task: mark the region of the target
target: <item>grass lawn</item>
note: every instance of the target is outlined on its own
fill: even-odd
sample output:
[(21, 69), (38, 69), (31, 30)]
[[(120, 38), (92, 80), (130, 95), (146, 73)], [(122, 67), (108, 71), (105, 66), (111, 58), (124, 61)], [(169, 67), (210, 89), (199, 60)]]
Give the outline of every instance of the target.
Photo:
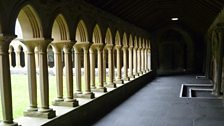
[[(28, 79), (27, 75), (22, 75), (12, 74), (11, 77), (12, 89), (13, 107), (13, 115), (14, 119), (19, 117), (23, 116), (23, 112), (29, 105), (29, 100), (28, 83)], [(51, 102), (57, 97), (56, 90), (57, 92), (56, 85), (56, 77), (54, 76), (49, 75), (49, 102), (51, 106)], [(39, 78), (37, 75), (37, 82), (38, 90), (37, 88), (38, 94), (38, 107), (40, 104), (40, 95), (39, 82)], [(65, 97), (66, 95), (66, 82), (65, 77), (63, 77), (64, 92), (63, 92)], [(0, 120), (2, 120), (2, 104), (0, 104)], [(75, 87), (75, 75), (73, 81), (74, 85), (74, 89)], [(98, 83), (98, 79), (96, 77), (96, 84)], [(84, 80), (84, 76), (82, 79), (82, 83)], [(82, 90), (84, 87), (84, 83), (82, 86)]]

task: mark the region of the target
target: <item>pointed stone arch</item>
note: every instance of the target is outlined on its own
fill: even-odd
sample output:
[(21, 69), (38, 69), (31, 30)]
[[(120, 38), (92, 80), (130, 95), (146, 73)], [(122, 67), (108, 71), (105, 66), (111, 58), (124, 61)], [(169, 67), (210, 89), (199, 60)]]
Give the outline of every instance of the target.
[(122, 45), (126, 47), (128, 47), (127, 34), (124, 32), (123, 36)]
[(115, 36), (115, 45), (121, 45), (121, 39), (119, 31), (117, 29)]
[(54, 39), (54, 41), (63, 40), (68, 40), (70, 39), (70, 35), (67, 22), (66, 21), (63, 15), (61, 14), (57, 14), (59, 15), (55, 18), (52, 29), (52, 36)]
[(86, 26), (83, 20), (80, 20), (77, 26), (76, 33), (76, 38), (77, 42), (88, 42), (88, 34)]
[(145, 45), (145, 41), (146, 41), (143, 37), (142, 43), (142, 47), (145, 48), (146, 46)]
[(133, 47), (133, 38), (131, 34), (130, 33), (129, 40), (129, 47)]
[(142, 38), (140, 36), (138, 42), (138, 47), (141, 48), (142, 46)]
[(105, 40), (106, 44), (113, 44), (112, 41), (112, 34), (110, 28), (107, 28)]
[(93, 43), (102, 43), (102, 36), (100, 28), (98, 24), (96, 24), (93, 31)]
[(134, 40), (134, 47), (138, 47), (137, 35), (136, 37), (135, 35)]
[(18, 15), (18, 19), (21, 26), (22, 31), (23, 39), (40, 38), (44, 35), (42, 35), (43, 31), (42, 33), (42, 27), (39, 17), (34, 9), (31, 5), (27, 5), (23, 7), (20, 11)]

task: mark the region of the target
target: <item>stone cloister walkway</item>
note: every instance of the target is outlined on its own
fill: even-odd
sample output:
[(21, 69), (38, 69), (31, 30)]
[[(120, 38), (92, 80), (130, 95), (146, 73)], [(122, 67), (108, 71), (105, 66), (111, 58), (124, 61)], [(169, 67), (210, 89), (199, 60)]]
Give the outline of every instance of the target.
[(224, 109), (221, 100), (217, 99), (213, 99), (185, 98), (179, 98), (180, 88), (181, 90), (181, 84), (186, 83), (211, 83), (207, 80), (197, 79), (192, 75), (185, 75), (181, 76), (177, 76), (159, 77), (154, 80), (136, 93), (106, 116), (94, 124), (94, 126), (224, 126)]

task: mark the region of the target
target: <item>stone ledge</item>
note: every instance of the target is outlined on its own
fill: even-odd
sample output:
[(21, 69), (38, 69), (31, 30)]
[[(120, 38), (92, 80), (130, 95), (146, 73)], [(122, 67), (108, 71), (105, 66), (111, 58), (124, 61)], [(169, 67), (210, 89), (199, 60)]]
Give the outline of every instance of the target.
[(63, 106), (70, 107), (74, 107), (78, 106), (78, 101), (74, 99), (74, 101), (58, 101), (56, 100), (52, 102), (52, 105), (57, 106)]
[(76, 98), (84, 98), (91, 99), (95, 98), (95, 97), (94, 93), (90, 92), (92, 93), (82, 93), (84, 94), (75, 93), (74, 96)]
[(45, 112), (35, 111), (26, 111), (24, 112), (24, 116), (30, 117), (45, 118), (50, 119), (56, 117), (56, 112), (52, 109), (50, 110)]
[(138, 78), (118, 87), (115, 89), (101, 96), (96, 98), (93, 100), (82, 106), (79, 106), (78, 108), (71, 111), (70, 112), (50, 121), (43, 125), (44, 126), (53, 126), (51, 125), (58, 126), (62, 126), (67, 125), (65, 126), (74, 125), (90, 125), (97, 120), (106, 114), (110, 111), (115, 107), (121, 103), (131, 95), (141, 88), (146, 84), (152, 80), (154, 76), (152, 72), (149, 72)]

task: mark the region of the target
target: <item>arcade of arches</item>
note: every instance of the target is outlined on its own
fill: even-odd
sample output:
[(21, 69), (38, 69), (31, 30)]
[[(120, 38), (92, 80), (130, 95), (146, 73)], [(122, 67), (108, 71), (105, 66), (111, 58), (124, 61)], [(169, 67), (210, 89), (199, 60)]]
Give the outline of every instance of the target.
[[(157, 75), (196, 73), (204, 73), (206, 78), (211, 80), (212, 84), (212, 94), (223, 99), (224, 85), (224, 58), (223, 54), (224, 16), (224, 10), (221, 11), (208, 29), (206, 28), (196, 29), (205, 25), (194, 24), (192, 30), (204, 30), (205, 37), (201, 34), (193, 35), (186, 27), (190, 26), (188, 23), (197, 22), (188, 15), (181, 15), (185, 18), (186, 28), (179, 23), (167, 23), (168, 21), (161, 21), (155, 26), (156, 20), (149, 22), (144, 20), (144, 18), (138, 19), (143, 22), (152, 23), (147, 27), (139, 27), (133, 24), (102, 10), (90, 4), (90, 0), (10, 0), (6, 1), (0, 0), (0, 85), (2, 117), (0, 125), (6, 126), (31, 125), (56, 125), (58, 119), (62, 126), (68, 124), (66, 118), (70, 121), (78, 120), (85, 121), (83, 117), (87, 117), (88, 121), (94, 118), (98, 113), (104, 115), (102, 111), (108, 109), (113, 103), (120, 102), (129, 96), (147, 83)], [(28, 88), (24, 91), (30, 95), (23, 98), (28, 100), (27, 109), (24, 110), (22, 119), (14, 120), (13, 111), (13, 93), (11, 76), (13, 70), (24, 70), (27, 77)], [(53, 72), (56, 84), (56, 95), (55, 100), (51, 101), (49, 95), (51, 91), (49, 77)], [(212, 2), (208, 0), (205, 2), (200, 1), (189, 3), (200, 3), (200, 7), (194, 5), (194, 8), (204, 8)], [(132, 15), (137, 15), (147, 7), (145, 6)], [(192, 16), (197, 19), (204, 19), (205, 15), (200, 17), (196, 14)], [(166, 0), (162, 0), (161, 4), (173, 5)], [(221, 7), (216, 4), (223, 2), (215, 1), (212, 7)], [(154, 0), (146, 1), (148, 4), (152, 1), (152, 5), (157, 4)], [(161, 16), (159, 11), (151, 16)], [(103, 2), (98, 0), (98, 4), (103, 6)], [(105, 6), (110, 6), (111, 0)], [(214, 13), (211, 11), (207, 18)], [(166, 5), (160, 9), (166, 9)], [(215, 13), (219, 9), (213, 9)], [(205, 24), (210, 21), (204, 21)], [(140, 2), (136, 0), (134, 3)]]
[[(81, 2), (77, 5), (66, 8), (70, 4), (60, 5), (48, 3), (43, 7), (41, 3), (33, 1), (19, 3), (15, 2), (10, 3), (11, 9), (5, 10), (7, 14), (2, 10), (0, 12), (0, 36), (0, 75), (1, 95), (3, 115), (2, 125), (19, 125), (13, 121), (12, 94), (10, 73), (10, 69), (19, 68), (27, 68), (28, 83), (29, 101), (28, 109), (24, 111), (24, 116), (32, 117), (55, 118), (57, 111), (49, 107), (49, 77), (48, 67), (55, 70), (57, 93), (57, 99), (51, 103), (55, 106), (60, 106), (75, 107), (79, 105), (79, 100), (76, 98), (81, 98), (92, 99), (96, 97), (94, 92), (107, 92), (109, 88), (116, 88), (118, 84), (126, 84), (131, 80), (150, 72), (150, 37), (147, 32), (135, 26), (121, 20), (108, 14), (105, 14), (94, 8)], [(0, 8), (7, 6), (7, 2), (0, 3)], [(67, 85), (63, 85), (63, 73), (65, 76)], [(37, 86), (40, 86), (40, 96), (37, 95)], [(63, 96), (63, 87), (66, 86), (66, 96)], [(3, 19), (3, 15), (9, 15), (8, 17)], [(37, 98), (40, 97), (41, 101), (39, 104)], [(97, 13), (97, 17), (91, 15), (96, 15), (90, 13)], [(95, 80), (95, 76), (97, 76), (98, 81)], [(73, 81), (73, 71), (75, 78)], [(39, 75), (37, 79), (37, 71)], [(36, 82), (39, 78), (39, 83)]]

